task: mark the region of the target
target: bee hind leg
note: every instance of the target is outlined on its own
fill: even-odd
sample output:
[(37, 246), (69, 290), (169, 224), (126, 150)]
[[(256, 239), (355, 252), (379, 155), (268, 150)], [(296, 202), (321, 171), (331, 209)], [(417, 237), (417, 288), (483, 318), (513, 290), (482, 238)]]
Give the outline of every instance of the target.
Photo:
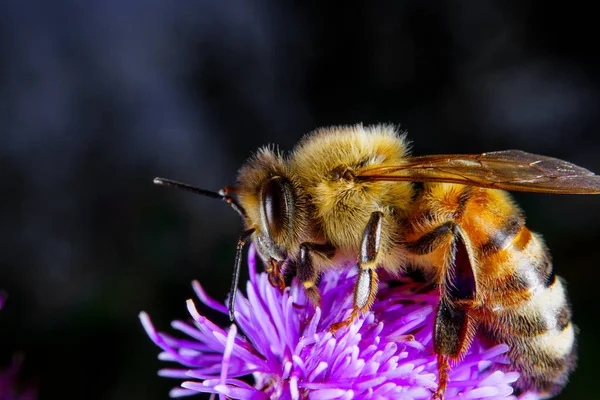
[(463, 234), (459, 226), (451, 221), (431, 231), (417, 248), (424, 252), (430, 251), (443, 242), (442, 238), (447, 235), (452, 235), (452, 240), (448, 257), (444, 265), (444, 270), (442, 280), (440, 284), (440, 300), (436, 312), (434, 327), (434, 350), (438, 358), (438, 368), (439, 376), (438, 387), (433, 395), (433, 399), (443, 399), (449, 380), (450, 362), (455, 363), (460, 361), (468, 350), (473, 340), (477, 326), (477, 322), (473, 315), (477, 294), (477, 282), (473, 265)]
[(352, 312), (348, 318), (340, 322), (331, 325), (330, 331), (335, 332), (340, 329), (350, 325), (361, 313), (370, 309), (375, 300), (378, 286), (378, 279), (376, 271), (375, 271), (380, 253), (381, 234), (383, 218), (383, 212), (377, 211), (372, 213), (363, 233), (358, 261), (359, 272), (356, 281), (354, 292), (354, 306)]
[(436, 313), (434, 327), (434, 351), (437, 356), (439, 377), (437, 390), (433, 394), (433, 399), (443, 400), (449, 380), (450, 363), (456, 363), (462, 359), (471, 345), (477, 326), (476, 320), (472, 315), (477, 295), (477, 283), (472, 261), (461, 230), (457, 223), (453, 221), (448, 221), (427, 233), (415, 242), (405, 244), (407, 249), (417, 255), (423, 255), (434, 251), (450, 240), (450, 250), (443, 267), (442, 281), (440, 283), (440, 299)]

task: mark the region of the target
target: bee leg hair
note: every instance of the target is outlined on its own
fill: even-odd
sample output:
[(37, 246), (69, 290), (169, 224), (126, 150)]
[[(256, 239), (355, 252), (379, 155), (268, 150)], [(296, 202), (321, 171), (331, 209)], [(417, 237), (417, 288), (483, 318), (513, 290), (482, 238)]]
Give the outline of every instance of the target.
[(470, 261), (460, 227), (453, 221), (449, 221), (437, 227), (414, 242), (405, 244), (408, 250), (419, 255), (427, 254), (435, 250), (451, 237), (452, 243), (440, 286), (440, 301), (437, 308), (434, 329), (434, 350), (438, 357), (438, 369), (439, 375), (438, 388), (431, 398), (442, 400), (447, 387), (451, 362), (458, 362), (464, 355), (470, 346), (477, 327), (476, 321), (471, 317), (470, 312), (476, 298), (476, 282), (473, 267)]
[(407, 248), (417, 254), (426, 254), (435, 250), (440, 244), (447, 243), (448, 235), (452, 236), (452, 243), (444, 267), (443, 277), (440, 286), (440, 300), (436, 313), (434, 329), (434, 350), (438, 357), (438, 369), (439, 375), (438, 388), (433, 395), (433, 399), (443, 399), (449, 379), (450, 363), (460, 361), (470, 346), (477, 328), (477, 323), (471, 315), (470, 311), (473, 307), (476, 299), (476, 283), (475, 274), (460, 227), (454, 221), (450, 221), (425, 234), (415, 242), (407, 244)]

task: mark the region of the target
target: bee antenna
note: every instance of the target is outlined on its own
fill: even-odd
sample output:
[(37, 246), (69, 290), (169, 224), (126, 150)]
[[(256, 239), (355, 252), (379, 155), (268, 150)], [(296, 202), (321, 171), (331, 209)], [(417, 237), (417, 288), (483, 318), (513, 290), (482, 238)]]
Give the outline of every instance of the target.
[(236, 199), (226, 195), (224, 190), (221, 190), (218, 192), (211, 191), (203, 189), (187, 184), (164, 178), (157, 177), (153, 179), (153, 183), (162, 186), (173, 187), (191, 192), (200, 195), (226, 201), (244, 220), (246, 217), (246, 213), (244, 208), (239, 203)]

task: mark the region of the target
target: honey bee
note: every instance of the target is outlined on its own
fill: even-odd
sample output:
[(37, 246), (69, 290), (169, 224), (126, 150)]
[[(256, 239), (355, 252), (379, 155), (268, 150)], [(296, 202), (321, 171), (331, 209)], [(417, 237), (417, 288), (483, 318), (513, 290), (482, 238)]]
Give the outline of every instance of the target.
[(365, 127), (357, 125), (320, 129), (304, 137), (291, 153), (284, 155), (269, 147), (262, 148), (241, 167), (235, 187), (213, 192), (157, 177), (155, 183), (183, 188), (204, 195), (227, 201), (242, 217), (246, 228), (238, 242), (229, 308), (232, 321), (244, 244), (251, 239), (264, 263), (272, 285), (285, 288), (284, 270), (292, 268), (312, 303), (319, 305), (320, 296), (316, 283), (321, 273), (349, 261), (357, 265), (353, 310), (347, 319), (331, 327), (334, 332), (349, 324), (374, 303), (378, 287), (377, 267), (397, 275), (414, 266), (440, 288), (440, 298), (433, 329), (434, 350), (438, 358), (439, 382), (434, 398), (442, 399), (446, 390), (450, 366), (463, 358), (476, 335), (493, 343), (507, 343), (510, 368), (521, 373), (515, 389), (522, 392), (532, 389), (547, 395), (557, 394), (562, 388), (575, 365), (576, 334), (563, 280), (555, 275), (548, 251), (541, 237), (524, 226), (524, 215), (506, 191), (518, 191), (563, 194), (600, 194), (600, 177), (585, 169), (561, 160), (514, 150), (477, 154), (409, 156), (407, 138), (388, 125)]

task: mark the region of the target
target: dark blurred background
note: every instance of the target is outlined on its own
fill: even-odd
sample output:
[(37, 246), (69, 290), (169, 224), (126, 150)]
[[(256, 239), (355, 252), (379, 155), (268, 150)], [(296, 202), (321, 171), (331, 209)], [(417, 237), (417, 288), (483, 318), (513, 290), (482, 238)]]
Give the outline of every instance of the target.
[[(163, 399), (179, 381), (156, 377), (156, 370), (167, 365), (156, 360), (158, 350), (145, 335), (136, 315), (146, 309), (159, 329), (168, 330), (170, 319), (186, 318), (185, 300), (193, 296), (190, 281), (199, 278), (216, 299), (226, 298), (241, 221), (224, 203), (152, 185), (153, 176), (166, 176), (214, 190), (234, 182), (236, 170), (259, 145), (277, 143), (286, 151), (304, 134), (322, 125), (387, 122), (399, 124), (410, 132), (415, 154), (477, 152), (516, 148), (566, 159), (600, 173), (598, 21), (590, 3), (528, 1), (395, 1), (338, 7), (317, 2), (230, 2), (145, 0), (80, 2), (65, 0), (0, 1), (0, 287), (10, 294), (5, 308), (0, 314), (0, 365), (8, 365), (14, 351), (26, 354), (22, 379), (38, 386), (40, 399)], [(515, 194), (528, 216), (528, 227), (545, 235), (558, 271), (568, 280), (575, 320), (581, 330), (579, 367), (560, 399), (588, 399), (598, 383), (600, 348), (597, 338), (598, 252), (600, 240), (600, 197)]]

